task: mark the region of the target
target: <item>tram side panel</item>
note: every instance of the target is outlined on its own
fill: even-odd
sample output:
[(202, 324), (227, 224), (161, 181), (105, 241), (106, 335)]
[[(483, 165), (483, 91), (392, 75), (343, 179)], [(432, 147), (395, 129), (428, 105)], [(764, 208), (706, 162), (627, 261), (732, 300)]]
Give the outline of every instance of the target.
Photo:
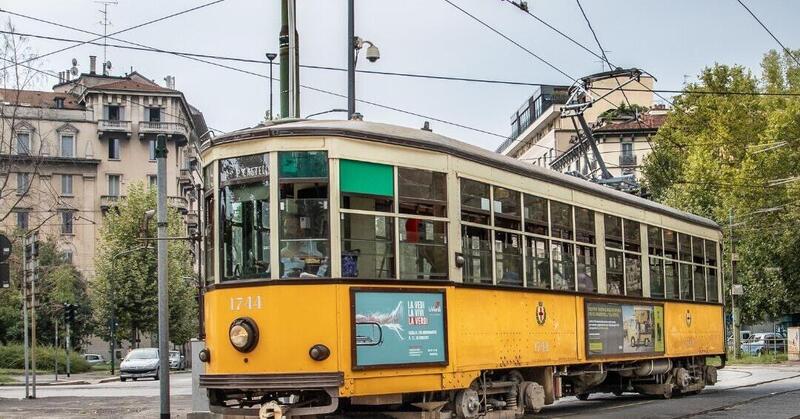
[(722, 305), (694, 304), (667, 302), (665, 309), (665, 316), (667, 329), (666, 340), (667, 356), (672, 357), (704, 355), (717, 355), (725, 353), (724, 342), (723, 309)]
[[(276, 285), (217, 289), (207, 293), (205, 297), (206, 342), (211, 351), (211, 358), (207, 365), (208, 374), (254, 374), (277, 373), (330, 372), (340, 371), (335, 353), (338, 346), (337, 299), (334, 285)], [(237, 318), (250, 317), (258, 327), (258, 342), (250, 352), (244, 353), (238, 351), (230, 344), (228, 333), (230, 326)], [(323, 361), (315, 361), (309, 357), (310, 347), (320, 343), (331, 349), (332, 355)]]

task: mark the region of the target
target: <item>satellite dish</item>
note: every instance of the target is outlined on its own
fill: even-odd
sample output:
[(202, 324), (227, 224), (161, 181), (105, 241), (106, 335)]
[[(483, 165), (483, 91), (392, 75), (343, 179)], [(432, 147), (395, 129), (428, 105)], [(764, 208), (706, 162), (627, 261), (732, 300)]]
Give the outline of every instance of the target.
[(79, 73), (78, 67), (74, 66), (70, 69), (70, 73), (74, 76), (77, 76)]
[(73, 58), (72, 61), (72, 65), (73, 67), (77, 66), (78, 62), (76, 58)]

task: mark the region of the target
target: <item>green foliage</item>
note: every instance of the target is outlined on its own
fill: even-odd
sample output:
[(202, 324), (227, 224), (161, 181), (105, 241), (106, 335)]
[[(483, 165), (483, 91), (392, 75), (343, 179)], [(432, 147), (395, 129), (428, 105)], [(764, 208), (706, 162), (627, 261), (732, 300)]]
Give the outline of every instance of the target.
[[(142, 182), (129, 185), (127, 197), (120, 202), (115, 209), (108, 213), (100, 233), (96, 263), (97, 277), (93, 284), (94, 304), (94, 314), (97, 321), (97, 334), (109, 340), (112, 314), (116, 315), (117, 325), (117, 339), (130, 340), (142, 333), (157, 334), (157, 258), (155, 241), (151, 241), (148, 248), (140, 249), (144, 244), (138, 239), (144, 236), (156, 237), (156, 224), (154, 216), (145, 228), (144, 219), (147, 211), (156, 209), (156, 194), (154, 189), (145, 188)], [(197, 333), (197, 310), (193, 285), (186, 279), (192, 275), (189, 243), (181, 240), (170, 240), (168, 246), (169, 302), (170, 308), (170, 340), (178, 345), (184, 343)], [(173, 208), (168, 211), (168, 236), (173, 237), (186, 235), (181, 216)]]
[[(79, 348), (92, 332), (92, 322), (87, 283), (74, 266), (66, 262), (62, 256), (55, 238), (51, 237), (41, 237), (39, 247), (39, 279), (36, 284), (37, 320), (37, 340), (41, 342), (54, 343), (55, 321), (59, 323), (59, 340), (63, 342), (64, 331), (63, 316), (63, 303), (67, 302), (81, 305), (71, 332), (73, 348)], [(22, 341), (23, 330), (22, 321), (22, 295), (21, 288), (23, 240), (21, 236), (22, 232), (13, 235), (16, 239), (12, 246), (13, 251), (9, 260), (12, 284), (10, 288), (0, 290), (0, 343), (18, 342)]]
[[(36, 346), (36, 367), (37, 371), (54, 371), (55, 367), (54, 363), (57, 359), (60, 374), (66, 372), (66, 354), (64, 349), (59, 349), (48, 346)], [(24, 369), (24, 347), (20, 344), (13, 344), (11, 345), (0, 346), (0, 368), (15, 369)], [(92, 368), (78, 352), (70, 352), (70, 366), (71, 372), (76, 373), (87, 372)]]
[(636, 104), (628, 104), (623, 102), (616, 107), (605, 111), (599, 115), (599, 118), (606, 120), (619, 118), (630, 117), (634, 117), (638, 114), (646, 113), (649, 109), (648, 107)]
[[(726, 227), (732, 212), (735, 224), (734, 234), (740, 261), (737, 266), (737, 283), (745, 284), (745, 295), (740, 299), (744, 323), (800, 310), (800, 260), (796, 256), (800, 250), (800, 225), (796, 206), (800, 201), (800, 181), (775, 186), (773, 181), (800, 175), (800, 99), (796, 97), (747, 95), (701, 94), (697, 91), (771, 93), (787, 92), (800, 93), (800, 68), (788, 57), (772, 51), (763, 56), (761, 81), (744, 67), (717, 64), (703, 70), (697, 83), (687, 86), (685, 92), (675, 98), (675, 106), (652, 142), (655, 149), (644, 162), (644, 183), (653, 198), (668, 205), (711, 218)], [(726, 277), (730, 278), (730, 256), (726, 250)], [(730, 248), (730, 234), (726, 229), (726, 248)], [(761, 209), (778, 207), (766, 212)]]

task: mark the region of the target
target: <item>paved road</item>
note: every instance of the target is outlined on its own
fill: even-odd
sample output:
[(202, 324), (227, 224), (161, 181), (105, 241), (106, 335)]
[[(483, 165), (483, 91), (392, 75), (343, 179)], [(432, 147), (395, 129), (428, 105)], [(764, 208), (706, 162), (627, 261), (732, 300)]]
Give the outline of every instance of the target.
[[(738, 418), (769, 419), (800, 418), (800, 367), (748, 366), (723, 369), (719, 373), (720, 382), (699, 395), (660, 400), (633, 394), (616, 397), (610, 394), (595, 394), (587, 401), (580, 401), (569, 396), (530, 418), (624, 418), (683, 419)], [(73, 386), (41, 387), (38, 391), (39, 400), (24, 400), (24, 387), (0, 387), (0, 418), (42, 418), (113, 417), (117, 418), (138, 417), (157, 417), (159, 408), (158, 382), (154, 381), (122, 382)], [(191, 406), (191, 374), (172, 374), (171, 381), (173, 414), (177, 417), (185, 417)]]
[(800, 418), (800, 367), (749, 366), (747, 367), (729, 367), (719, 371), (719, 381), (717, 385), (707, 388), (699, 395), (678, 397), (668, 400), (661, 400), (635, 394), (626, 394), (621, 397), (616, 397), (611, 394), (593, 394), (588, 401), (580, 401), (572, 397), (565, 398), (555, 404), (544, 409), (536, 418), (635, 418), (670, 419), (697, 418), (748, 418), (769, 419)]

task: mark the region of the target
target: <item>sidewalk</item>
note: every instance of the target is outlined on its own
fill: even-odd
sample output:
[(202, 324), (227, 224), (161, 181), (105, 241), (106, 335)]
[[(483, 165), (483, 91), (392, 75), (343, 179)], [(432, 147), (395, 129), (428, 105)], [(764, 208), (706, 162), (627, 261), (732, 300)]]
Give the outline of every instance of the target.
[[(70, 378), (65, 374), (59, 374), (56, 382), (54, 372), (40, 372), (36, 373), (36, 380), (37, 386), (42, 385), (47, 386), (51, 385), (88, 384), (93, 384), (119, 380), (118, 375), (112, 376), (109, 371), (93, 371), (81, 373), (70, 374)], [(25, 381), (24, 375), (18, 374), (8, 375), (13, 381), (6, 383), (0, 383), (0, 386), (17, 386), (24, 385)]]

